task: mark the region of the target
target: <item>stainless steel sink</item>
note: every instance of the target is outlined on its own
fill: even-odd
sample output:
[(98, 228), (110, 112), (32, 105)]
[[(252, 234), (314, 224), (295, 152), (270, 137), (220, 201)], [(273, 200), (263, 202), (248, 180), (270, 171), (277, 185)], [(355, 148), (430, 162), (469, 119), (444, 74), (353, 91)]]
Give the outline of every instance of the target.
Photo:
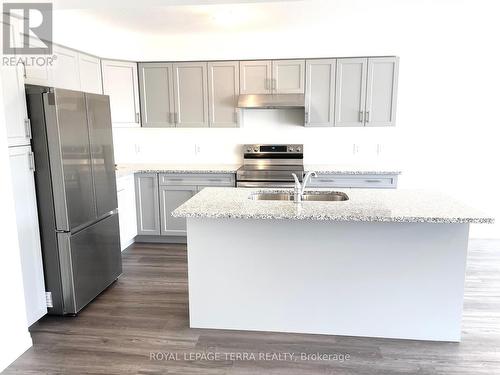
[(292, 194), (282, 193), (252, 193), (249, 198), (253, 200), (270, 200), (289, 201), (293, 201), (293, 196)]
[[(346, 193), (341, 192), (337, 192), (308, 192), (301, 197), (303, 201), (345, 201), (349, 199)], [(293, 194), (283, 193), (252, 193), (249, 198), (253, 200), (265, 200), (288, 201), (293, 201), (294, 199)]]
[(349, 199), (349, 198), (346, 193), (340, 192), (320, 192), (316, 193), (307, 193), (302, 196), (302, 200), (305, 201), (345, 201)]

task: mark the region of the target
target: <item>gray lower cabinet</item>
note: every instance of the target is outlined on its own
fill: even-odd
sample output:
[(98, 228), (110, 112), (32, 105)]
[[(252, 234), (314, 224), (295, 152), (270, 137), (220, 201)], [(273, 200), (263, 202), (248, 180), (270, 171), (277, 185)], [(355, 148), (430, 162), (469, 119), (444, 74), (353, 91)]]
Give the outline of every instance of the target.
[(336, 59), (316, 59), (306, 61), (306, 81), (305, 104), (305, 126), (313, 126), (318, 127), (327, 126), (334, 126), (335, 122), (334, 116), (335, 94), (335, 83)]
[(367, 174), (324, 174), (318, 173), (317, 177), (313, 177), (308, 185), (308, 188), (386, 188), (397, 188), (398, 174), (379, 174), (375, 175)]
[(188, 200), (205, 187), (235, 187), (235, 173), (138, 173), (135, 175), (136, 187), (137, 229), (138, 235), (171, 236), (186, 236), (186, 218), (174, 218), (171, 214), (174, 210)]
[(159, 186), (160, 194), (160, 202), (161, 228), (160, 235), (182, 236), (186, 236), (186, 219), (173, 217), (171, 214), (174, 210), (195, 195), (198, 191), (197, 186)]
[(173, 76), (173, 69), (171, 63), (138, 63), (139, 73), (140, 104), (143, 127), (175, 127), (174, 115)]
[(135, 177), (137, 221), (137, 229), (138, 235), (160, 235), (159, 195), (158, 186), (158, 173), (137, 173)]

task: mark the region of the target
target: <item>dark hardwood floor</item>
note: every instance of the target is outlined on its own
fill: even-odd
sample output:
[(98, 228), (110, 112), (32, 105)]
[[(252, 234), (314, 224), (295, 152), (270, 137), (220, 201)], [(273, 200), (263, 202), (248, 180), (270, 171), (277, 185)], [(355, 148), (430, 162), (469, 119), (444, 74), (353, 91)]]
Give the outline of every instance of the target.
[[(34, 345), (6, 370), (4, 374), (288, 374), (496, 374), (500, 374), (500, 250), (500, 242), (486, 241), (473, 241), (470, 246), (467, 273), (463, 327), (463, 339), (461, 344), (333, 336), (253, 332), (190, 329), (188, 319), (187, 270), (185, 245), (135, 244), (123, 253), (124, 272), (121, 278), (75, 318), (45, 317), (32, 330)], [(256, 360), (225, 357), (223, 353), (231, 355), (263, 355), (267, 353), (294, 353), (296, 357), (283, 360)], [(349, 354), (349, 360), (302, 360), (299, 353)], [(216, 353), (221, 357), (214, 360), (183, 357), (193, 353)], [(162, 359), (159, 353), (171, 354), (171, 358)], [(150, 360), (151, 353), (157, 356), (157, 360)], [(180, 359), (172, 358), (175, 352)]]

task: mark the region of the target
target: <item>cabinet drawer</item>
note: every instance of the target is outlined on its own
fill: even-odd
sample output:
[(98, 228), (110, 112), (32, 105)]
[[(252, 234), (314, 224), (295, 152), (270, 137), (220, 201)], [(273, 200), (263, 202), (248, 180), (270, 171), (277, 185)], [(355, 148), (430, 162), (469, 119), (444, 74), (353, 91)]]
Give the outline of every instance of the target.
[(235, 177), (234, 173), (220, 174), (212, 174), (208, 173), (198, 174), (181, 174), (169, 173), (167, 174), (160, 174), (160, 186), (167, 185), (175, 185), (180, 186), (193, 185), (216, 186), (231, 187), (235, 187)]
[(318, 177), (312, 179), (309, 185), (310, 187), (325, 188), (397, 188), (397, 175), (334, 175), (330, 174), (320, 175), (319, 173)]

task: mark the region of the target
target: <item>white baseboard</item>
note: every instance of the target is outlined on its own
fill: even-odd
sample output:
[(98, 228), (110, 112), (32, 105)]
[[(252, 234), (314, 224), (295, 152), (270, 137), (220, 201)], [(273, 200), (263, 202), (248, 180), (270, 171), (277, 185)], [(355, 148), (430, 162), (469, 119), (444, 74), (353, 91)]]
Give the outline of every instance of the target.
[(9, 345), (4, 347), (0, 356), (0, 373), (4, 370), (19, 357), (34, 344), (28, 331), (27, 332), (20, 337), (15, 338), (9, 342)]
[(135, 242), (135, 237), (130, 239), (124, 243), (121, 243), (121, 250), (122, 252)]

